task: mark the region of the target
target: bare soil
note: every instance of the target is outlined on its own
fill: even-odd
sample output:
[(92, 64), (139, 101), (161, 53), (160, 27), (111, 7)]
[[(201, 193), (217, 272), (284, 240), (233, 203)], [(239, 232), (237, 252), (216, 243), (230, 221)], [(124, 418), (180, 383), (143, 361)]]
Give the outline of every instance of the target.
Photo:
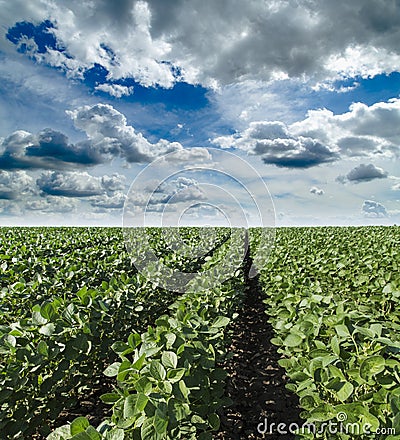
[[(240, 316), (230, 325), (229, 330), (231, 334), (231, 344), (228, 350), (234, 355), (221, 366), (229, 373), (226, 388), (226, 394), (234, 401), (233, 405), (227, 408), (220, 414), (221, 422), (220, 432), (216, 435), (215, 439), (232, 440), (259, 439), (263, 438), (280, 440), (295, 439), (294, 435), (278, 433), (276, 427), (281, 423), (285, 423), (288, 428), (292, 422), (300, 426), (303, 422), (299, 416), (300, 410), (297, 396), (284, 387), (288, 381), (283, 368), (279, 366), (278, 361), (281, 357), (274, 345), (270, 341), (274, 336), (272, 327), (268, 322), (268, 318), (258, 277), (247, 281), (247, 290), (245, 300), (241, 307)], [(265, 429), (265, 420), (269, 421), (267, 433), (263, 434), (258, 432), (257, 427), (261, 423), (260, 429)], [(270, 434), (270, 426), (275, 426)]]

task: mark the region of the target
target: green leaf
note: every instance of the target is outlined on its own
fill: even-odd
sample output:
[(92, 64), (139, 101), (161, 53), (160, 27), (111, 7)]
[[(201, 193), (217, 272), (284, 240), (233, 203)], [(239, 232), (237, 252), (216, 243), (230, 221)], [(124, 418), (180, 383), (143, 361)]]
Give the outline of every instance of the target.
[(155, 430), (153, 422), (154, 421), (154, 417), (150, 417), (145, 419), (141, 427), (141, 432), (140, 430), (141, 436), (141, 440), (154, 440), (155, 438)]
[(284, 338), (283, 344), (288, 347), (295, 347), (300, 345), (301, 344), (303, 339), (298, 335), (293, 333), (289, 333), (285, 339)]
[(349, 382), (345, 382), (342, 386), (337, 392), (337, 395), (340, 401), (344, 402), (345, 401), (351, 396), (354, 390), (354, 386)]
[(335, 355), (340, 356), (340, 346), (339, 341), (337, 335), (333, 336), (330, 342), (330, 344)]
[(155, 378), (157, 380), (164, 380), (166, 376), (166, 372), (165, 369), (159, 361), (155, 360), (151, 362), (150, 367), (150, 372), (151, 376)]
[(400, 413), (400, 396), (392, 396), (390, 399), (390, 403), (391, 409), (394, 415)]
[(70, 424), (67, 424), (55, 429), (52, 433), (47, 436), (46, 440), (63, 440), (70, 439), (71, 437)]
[(224, 327), (229, 324), (230, 320), (229, 318), (223, 316), (220, 316), (212, 323), (212, 327), (217, 328)]
[(164, 435), (167, 431), (168, 423), (168, 419), (166, 415), (158, 409), (157, 409), (155, 413), (154, 420), (154, 425), (156, 433), (160, 435)]
[(143, 366), (146, 358), (146, 354), (144, 352), (132, 365), (131, 367), (134, 369), (140, 371)]
[(122, 353), (128, 350), (132, 350), (132, 348), (127, 344), (121, 341), (115, 341), (117, 342), (113, 343), (111, 347), (114, 352), (118, 354)]
[(143, 376), (138, 380), (136, 381), (134, 385), (136, 390), (141, 393), (148, 395), (152, 390), (152, 383), (147, 377)]
[(360, 376), (364, 379), (368, 379), (373, 376), (381, 372), (385, 369), (385, 360), (382, 356), (376, 355), (378, 356), (371, 356), (365, 359), (362, 363), (360, 367)]
[(218, 415), (214, 413), (211, 413), (208, 417), (208, 421), (210, 426), (214, 431), (218, 431), (220, 427), (220, 420)]
[(37, 347), (37, 352), (43, 356), (47, 357), (48, 355), (48, 347), (45, 341), (40, 341)]
[(149, 399), (147, 396), (141, 393), (139, 393), (137, 397), (136, 406), (136, 411), (140, 412), (144, 411), (145, 408)]
[(167, 352), (163, 352), (161, 358), (162, 364), (167, 368), (171, 369), (175, 369), (177, 365), (178, 360), (177, 356), (174, 352), (170, 351), (165, 351)]
[(112, 430), (106, 433), (106, 440), (124, 440), (125, 436), (124, 434), (124, 430), (119, 428), (113, 428)]
[(167, 379), (171, 381), (172, 383), (177, 382), (182, 379), (186, 371), (184, 368), (179, 368), (181, 369), (173, 369), (168, 371), (167, 374)]
[(141, 340), (141, 336), (137, 333), (133, 333), (129, 335), (128, 340), (128, 344), (129, 344), (131, 348), (135, 349), (142, 341)]
[(340, 324), (341, 325), (336, 325), (335, 328), (336, 331), (338, 336), (341, 337), (346, 338), (350, 336), (350, 333), (348, 328), (346, 325)]
[(39, 333), (40, 333), (46, 336), (50, 336), (55, 332), (55, 328), (56, 328), (54, 324), (53, 323), (49, 323), (43, 326), (39, 329)]
[(55, 309), (52, 303), (46, 303), (41, 307), (40, 312), (41, 314), (45, 319), (50, 321), (55, 315)]
[(71, 422), (70, 429), (71, 434), (74, 435), (83, 432), (90, 426), (89, 421), (85, 418), (87, 417), (78, 417)]
[(39, 310), (35, 310), (35, 308), (32, 310), (34, 310), (32, 313), (32, 324), (37, 325), (43, 325), (47, 323), (47, 319), (42, 316), (40, 312), (40, 306), (38, 306)]
[(121, 397), (119, 394), (115, 393), (106, 393), (100, 396), (101, 401), (108, 404), (112, 404), (118, 401)]
[(124, 405), (123, 414), (124, 418), (133, 418), (136, 414), (135, 410), (137, 398), (137, 394), (131, 394), (124, 399)]
[(167, 346), (172, 346), (174, 343), (176, 339), (176, 335), (173, 333), (165, 333), (164, 336), (167, 342)]
[(90, 426), (85, 430), (86, 434), (88, 434), (91, 440), (101, 440), (101, 436), (97, 430), (94, 427)]
[(179, 382), (179, 390), (181, 391), (182, 395), (186, 401), (188, 398), (188, 396), (189, 392), (184, 381), (182, 380), (180, 381)]
[(394, 418), (392, 423), (392, 427), (394, 428), (396, 433), (400, 436), (400, 413), (397, 413)]
[(121, 364), (120, 362), (115, 362), (109, 366), (104, 370), (103, 374), (108, 377), (113, 377), (118, 375), (119, 368)]

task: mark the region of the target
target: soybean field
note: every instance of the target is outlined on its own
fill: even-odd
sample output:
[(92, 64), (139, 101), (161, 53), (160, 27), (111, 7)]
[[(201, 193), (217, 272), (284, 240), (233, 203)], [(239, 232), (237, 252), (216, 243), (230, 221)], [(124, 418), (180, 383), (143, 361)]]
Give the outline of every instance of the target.
[[(261, 228), (237, 231), (226, 228), (179, 228), (179, 246), (168, 245), (178, 232), (151, 228), (129, 231), (134, 252), (126, 246), (127, 235), (121, 228), (0, 228), (0, 432), (3, 439), (99, 439), (118, 440), (290, 438), (314, 439), (400, 439), (400, 227), (388, 227), (330, 227), (278, 228), (272, 240)], [(178, 278), (173, 289), (163, 279), (175, 279), (178, 273), (197, 275)], [(136, 262), (150, 258), (154, 262), (142, 270)]]

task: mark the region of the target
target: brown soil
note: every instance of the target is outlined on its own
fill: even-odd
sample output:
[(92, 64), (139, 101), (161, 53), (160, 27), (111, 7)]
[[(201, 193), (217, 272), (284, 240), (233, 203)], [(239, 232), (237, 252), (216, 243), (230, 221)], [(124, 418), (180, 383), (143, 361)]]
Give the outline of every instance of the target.
[[(229, 352), (234, 355), (221, 366), (229, 373), (226, 389), (226, 393), (234, 401), (233, 405), (227, 408), (220, 414), (221, 422), (220, 432), (215, 436), (216, 439), (231, 440), (259, 439), (264, 438), (272, 440), (295, 439), (294, 435), (279, 434), (275, 428), (269, 433), (271, 426), (277, 427), (281, 423), (285, 423), (288, 428), (291, 423), (295, 423), (299, 426), (303, 423), (299, 416), (300, 410), (297, 396), (285, 388), (287, 381), (284, 369), (278, 365), (278, 361), (281, 357), (276, 348), (269, 340), (274, 336), (272, 326), (267, 322), (268, 318), (265, 312), (265, 306), (263, 302), (263, 295), (257, 277), (247, 281), (247, 289), (245, 301), (241, 308), (239, 317), (230, 325), (231, 341)], [(268, 430), (264, 435), (258, 432), (257, 428), (259, 424), (264, 428), (265, 418), (268, 422)]]

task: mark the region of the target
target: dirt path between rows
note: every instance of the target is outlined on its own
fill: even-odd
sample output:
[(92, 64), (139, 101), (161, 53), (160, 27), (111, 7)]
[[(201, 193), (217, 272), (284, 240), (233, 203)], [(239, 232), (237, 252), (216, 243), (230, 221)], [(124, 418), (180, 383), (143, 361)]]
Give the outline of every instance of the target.
[[(234, 402), (232, 406), (224, 410), (221, 415), (221, 429), (214, 439), (233, 440), (258, 439), (264, 438), (281, 440), (294, 439), (294, 435), (279, 434), (276, 428), (280, 423), (285, 423), (288, 428), (292, 422), (300, 426), (303, 422), (299, 416), (300, 411), (297, 396), (290, 392), (285, 387), (287, 380), (284, 369), (279, 366), (278, 361), (281, 357), (276, 348), (270, 341), (273, 336), (273, 330), (268, 321), (263, 301), (263, 294), (257, 277), (247, 280), (247, 290), (245, 300), (241, 307), (240, 315), (229, 327), (232, 341), (228, 351), (234, 355), (221, 366), (229, 373), (226, 389), (226, 393)], [(260, 429), (265, 429), (266, 419), (268, 428), (265, 434), (259, 433), (257, 427), (261, 424)]]

